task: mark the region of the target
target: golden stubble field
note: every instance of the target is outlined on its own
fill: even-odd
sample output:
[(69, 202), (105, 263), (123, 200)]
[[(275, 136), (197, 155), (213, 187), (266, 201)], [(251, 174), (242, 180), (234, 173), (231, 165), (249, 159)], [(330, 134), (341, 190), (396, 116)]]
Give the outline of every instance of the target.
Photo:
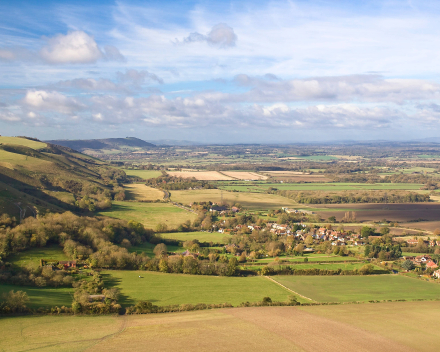
[(167, 171), (167, 174), (171, 176), (185, 178), (195, 178), (196, 180), (213, 181), (229, 181), (234, 180), (234, 178), (224, 175), (223, 174), (216, 171)]
[(143, 184), (125, 184), (124, 188), (126, 192), (127, 200), (146, 201), (162, 200), (164, 197), (164, 192), (155, 188), (150, 187)]
[(435, 331), (440, 310), (440, 302), (402, 302), (371, 304), (352, 304), (331, 306), (238, 308), (162, 314), (126, 316), (66, 317), (51, 316), (2, 318), (0, 322), (0, 348), (6, 352), (30, 350), (53, 351), (173, 351), (334, 351), (420, 351), (425, 352), (438, 350), (440, 335)]

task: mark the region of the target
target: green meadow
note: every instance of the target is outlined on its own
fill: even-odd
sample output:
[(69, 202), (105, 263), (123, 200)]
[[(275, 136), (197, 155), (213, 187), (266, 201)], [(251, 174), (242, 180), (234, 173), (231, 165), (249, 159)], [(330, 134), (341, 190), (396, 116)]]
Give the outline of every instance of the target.
[(127, 169), (123, 169), (124, 172), (129, 176), (136, 176), (145, 180), (153, 178), (156, 178), (162, 175), (162, 173), (161, 171), (153, 170), (137, 170)]
[(223, 233), (213, 232), (180, 232), (176, 233), (164, 233), (160, 234), (163, 238), (180, 240), (181, 241), (186, 241), (197, 240), (200, 242), (224, 243), (223, 238), (230, 236)]
[(166, 224), (170, 228), (176, 228), (181, 224), (188, 220), (194, 221), (197, 217), (196, 214), (184, 210), (169, 203), (149, 203), (122, 201), (114, 201), (111, 209), (99, 212), (97, 215), (102, 215), (127, 220), (134, 220), (140, 222), (147, 228), (155, 228), (159, 223)]
[(64, 253), (62, 248), (57, 245), (50, 245), (45, 247), (38, 247), (14, 254), (13, 254), (7, 258), (7, 261), (16, 266), (23, 267), (30, 267), (35, 268), (40, 265), (40, 259), (65, 260), (70, 260)]
[(170, 305), (187, 303), (194, 304), (200, 303), (211, 304), (230, 303), (235, 306), (246, 301), (252, 302), (261, 301), (263, 297), (268, 296), (277, 301), (286, 301), (292, 293), (266, 278), (260, 276), (252, 277), (226, 277), (195, 275), (173, 274), (166, 274), (154, 272), (138, 271), (127, 271), (113, 270), (103, 272), (104, 281), (109, 285), (117, 287), (121, 290), (121, 296), (120, 303), (124, 306), (135, 304), (138, 300), (147, 300), (156, 305)]
[(320, 302), (346, 302), (359, 301), (382, 300), (394, 300), (403, 299), (407, 300), (424, 299), (436, 299), (440, 298), (440, 285), (436, 283), (428, 282), (422, 280), (410, 278), (399, 275), (373, 275), (371, 276), (274, 276), (273, 279), (291, 289), (307, 297)]

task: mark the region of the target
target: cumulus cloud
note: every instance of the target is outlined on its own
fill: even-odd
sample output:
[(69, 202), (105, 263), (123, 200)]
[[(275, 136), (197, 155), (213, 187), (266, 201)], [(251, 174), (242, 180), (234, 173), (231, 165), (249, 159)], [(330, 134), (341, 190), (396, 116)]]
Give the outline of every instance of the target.
[(61, 88), (70, 88), (89, 91), (114, 91), (118, 89), (118, 87), (115, 83), (110, 80), (106, 79), (79, 78), (77, 79), (60, 81), (54, 86)]
[(220, 23), (212, 27), (211, 31), (206, 35), (201, 34), (197, 32), (190, 33), (188, 37), (183, 38), (183, 43), (205, 42), (214, 46), (217, 46), (221, 48), (226, 48), (236, 46), (237, 36), (234, 31), (231, 27), (224, 23)]
[(79, 103), (77, 99), (66, 96), (60, 93), (55, 91), (33, 90), (28, 90), (23, 100), (23, 101), (27, 107), (34, 109), (42, 110), (51, 111), (68, 114), (83, 108), (83, 104)]
[(105, 60), (122, 62), (126, 60), (116, 47), (108, 45), (101, 49), (98, 45), (93, 37), (83, 31), (73, 31), (66, 34), (59, 34), (53, 37), (48, 38), (44, 38), (46, 43), (37, 53), (23, 47), (16, 47), (10, 48), (6, 47), (0, 48), (0, 61), (16, 61), (43, 62), (49, 64), (87, 64), (94, 63), (101, 59)]

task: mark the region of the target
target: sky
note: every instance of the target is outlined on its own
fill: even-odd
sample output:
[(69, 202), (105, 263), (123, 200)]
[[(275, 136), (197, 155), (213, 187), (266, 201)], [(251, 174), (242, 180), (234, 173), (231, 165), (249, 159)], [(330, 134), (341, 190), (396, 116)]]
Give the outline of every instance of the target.
[(133, 136), (146, 140), (172, 139), (212, 143), (279, 143), (376, 140), (380, 139), (401, 141), (437, 137), (440, 131), (440, 2), (436, 1), (186, 1), (33, 1), (0, 1), (0, 135), (23, 135), (42, 139), (83, 139)]

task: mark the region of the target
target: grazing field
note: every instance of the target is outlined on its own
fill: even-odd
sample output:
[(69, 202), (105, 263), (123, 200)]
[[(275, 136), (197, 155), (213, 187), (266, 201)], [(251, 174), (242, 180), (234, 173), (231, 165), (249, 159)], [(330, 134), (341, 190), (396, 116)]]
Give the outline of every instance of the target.
[(216, 171), (168, 171), (167, 174), (171, 176), (185, 178), (195, 178), (196, 180), (215, 181), (224, 181), (233, 180), (233, 178), (222, 174)]
[(23, 267), (28, 267), (37, 268), (40, 264), (40, 259), (65, 260), (70, 260), (64, 253), (62, 248), (57, 245), (50, 245), (45, 247), (39, 248), (34, 248), (21, 252), (19, 252), (8, 257), (6, 261), (16, 266)]
[(22, 154), (14, 153), (3, 150), (0, 150), (0, 166), (2, 166), (10, 169), (14, 169), (18, 166), (31, 170), (40, 170), (51, 166), (53, 164), (49, 161), (44, 160), (36, 158)]
[(164, 233), (160, 235), (164, 238), (184, 241), (197, 240), (200, 242), (224, 243), (223, 239), (229, 235), (223, 234), (225, 233), (211, 232), (179, 232), (175, 233)]
[(292, 293), (273, 282), (263, 277), (225, 277), (194, 275), (174, 274), (167, 274), (144, 271), (127, 271), (113, 270), (103, 272), (104, 281), (121, 289), (122, 297), (120, 303), (124, 306), (131, 305), (140, 300), (147, 300), (157, 305), (189, 304), (206, 303), (230, 303), (235, 306), (247, 301), (253, 302), (260, 301), (266, 296), (278, 301), (286, 301)]
[(359, 301), (382, 300), (391, 300), (404, 299), (408, 300), (419, 299), (435, 299), (440, 298), (440, 284), (413, 279), (398, 275), (375, 275), (373, 276), (274, 276), (273, 279), (291, 289), (307, 297), (320, 302), (346, 302)]
[[(342, 209), (342, 204), (313, 205), (313, 210), (318, 212), (321, 217), (326, 219), (331, 216), (335, 216), (339, 222), (345, 215), (345, 211), (356, 211), (356, 218), (358, 222), (373, 221), (378, 221), (385, 219), (392, 221), (406, 222), (413, 220), (422, 219), (432, 221), (440, 221), (440, 203), (416, 203), (394, 204), (388, 204), (378, 203), (376, 204), (344, 204)], [(418, 223), (414, 223), (414, 226), (418, 226)]]
[[(299, 263), (292, 265), (284, 263), (283, 262), (282, 266), (290, 266), (291, 268), (299, 270), (304, 269), (309, 269), (332, 270), (349, 270), (351, 271), (356, 269), (358, 270), (364, 266), (364, 263), (336, 263), (328, 264), (330, 263), (312, 264), (307, 263), (301, 264), (303, 263)], [(243, 267), (250, 269), (260, 269), (265, 265), (261, 265), (246, 265)], [(379, 267), (375, 267), (375, 269), (380, 269)]]
[(12, 137), (0, 136), (0, 144), (4, 144), (19, 145), (27, 147), (38, 150), (39, 149), (45, 148), (48, 144), (36, 141), (35, 141), (24, 138), (16, 137)]
[(224, 171), (220, 173), (230, 177), (231, 177), (235, 179), (246, 180), (264, 180), (268, 178), (269, 177), (253, 172), (233, 171)]
[(164, 197), (164, 192), (155, 188), (147, 186), (143, 184), (126, 184), (124, 187), (126, 194), (126, 200), (145, 201), (149, 201), (162, 200)]
[(371, 352), (400, 351), (404, 352), (415, 351), (427, 352), (436, 350), (440, 341), (440, 336), (431, 328), (437, 324), (440, 302), (392, 302), (394, 303), (350, 305), (298, 307), (271, 307), (224, 309), (175, 313), (125, 316), (36, 316), (1, 318), (0, 323), (0, 346), (4, 352), (15, 352), (36, 349), (58, 352), (85, 350), (112, 352), (124, 350), (129, 351), (153, 351), (172, 352), (181, 350), (184, 345), (186, 350), (209, 351), (233, 351), (238, 349), (245, 352), (262, 351), (318, 352), (323, 351), (335, 352), (358, 351)]
[[(139, 245), (129, 247), (128, 250), (130, 252), (135, 252), (139, 254), (144, 253), (148, 256), (152, 258), (156, 256), (155, 255), (153, 251), (156, 245), (146, 242)], [(186, 250), (182, 247), (170, 245), (167, 245), (167, 251), (170, 252), (182, 252)]]
[(167, 203), (142, 203), (123, 201), (114, 201), (111, 209), (99, 212), (98, 215), (108, 216), (125, 220), (134, 220), (140, 222), (147, 228), (156, 228), (157, 225), (162, 223), (167, 225), (170, 228), (176, 228), (181, 224), (188, 220), (194, 221), (197, 217), (197, 215)]
[(123, 169), (124, 172), (129, 176), (136, 176), (143, 179), (148, 180), (146, 179), (156, 178), (162, 175), (162, 173), (161, 171), (153, 170), (137, 170)]
[(239, 203), (244, 207), (251, 210), (262, 209), (277, 209), (286, 206), (293, 206), (297, 204), (289, 199), (281, 196), (269, 194), (254, 193), (236, 192), (227, 192), (223, 191), (223, 193), (217, 189), (210, 189), (208, 190), (193, 190), (171, 191), (171, 199), (176, 202), (179, 202), (183, 204), (189, 204), (193, 202), (205, 202), (209, 201), (216, 202), (221, 202), (221, 199), (226, 202), (232, 204)]
[(6, 293), (12, 290), (17, 291), (22, 291), (26, 292), (30, 300), (27, 306), (34, 309), (41, 307), (47, 308), (55, 306), (61, 307), (62, 306), (71, 306), (73, 298), (74, 288), (66, 288), (42, 287), (20, 286), (5, 284), (0, 284), (0, 298), (3, 293)]

